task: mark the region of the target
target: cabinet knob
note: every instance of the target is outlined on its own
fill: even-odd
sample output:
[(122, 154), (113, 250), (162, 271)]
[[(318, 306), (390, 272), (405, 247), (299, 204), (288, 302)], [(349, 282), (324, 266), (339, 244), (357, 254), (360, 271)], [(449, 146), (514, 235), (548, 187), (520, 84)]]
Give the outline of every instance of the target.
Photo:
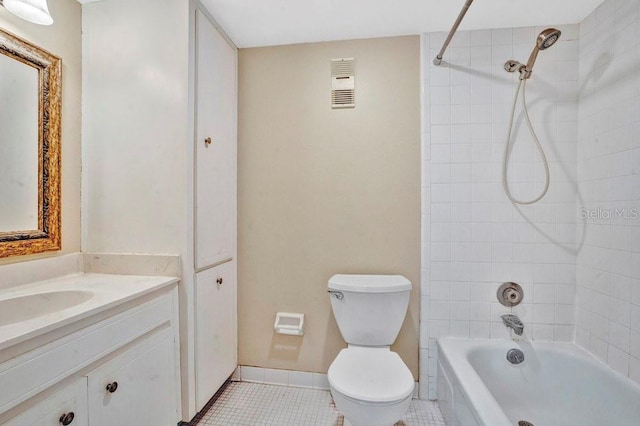
[(216, 282), (218, 283), (216, 284), (222, 285), (223, 283), (223, 278), (217, 278)]
[(207, 147), (211, 145), (212, 143), (212, 139), (211, 137), (207, 137), (204, 142), (205, 143), (205, 147)]
[(66, 426), (72, 423), (74, 419), (75, 415), (73, 412), (69, 412), (61, 415), (59, 421), (62, 425)]
[(114, 382), (107, 384), (106, 389), (109, 393), (115, 393), (118, 387), (118, 384), (115, 380)]

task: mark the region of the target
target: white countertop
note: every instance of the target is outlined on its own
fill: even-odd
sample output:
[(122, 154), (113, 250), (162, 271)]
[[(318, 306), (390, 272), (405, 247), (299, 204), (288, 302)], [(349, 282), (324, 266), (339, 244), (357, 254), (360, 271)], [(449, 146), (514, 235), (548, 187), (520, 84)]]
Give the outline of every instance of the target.
[[(69, 291), (78, 293), (65, 293), (70, 295), (81, 294), (81, 302), (71, 307), (50, 312), (21, 321), (4, 325), (0, 324), (0, 350), (35, 337), (109, 309), (152, 292), (177, 283), (179, 279), (175, 277), (98, 274), (93, 273), (78, 273), (6, 289), (0, 290), (0, 306), (7, 304), (6, 300), (16, 298), (45, 293), (52, 293)], [(42, 302), (47, 300), (44, 296)]]

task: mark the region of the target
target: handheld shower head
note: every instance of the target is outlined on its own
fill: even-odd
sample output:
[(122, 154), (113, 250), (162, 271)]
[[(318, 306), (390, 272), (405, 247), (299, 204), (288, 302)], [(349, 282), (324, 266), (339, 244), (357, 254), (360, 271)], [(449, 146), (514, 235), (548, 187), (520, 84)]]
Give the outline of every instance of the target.
[(553, 28), (548, 28), (543, 31), (538, 35), (536, 43), (539, 50), (544, 50), (552, 46), (559, 38), (561, 34), (561, 31)]
[(536, 44), (525, 66), (520, 68), (521, 79), (526, 79), (530, 78), (539, 50), (545, 50), (557, 42), (561, 34), (561, 31), (553, 28), (549, 28), (542, 31), (538, 36), (536, 40)]

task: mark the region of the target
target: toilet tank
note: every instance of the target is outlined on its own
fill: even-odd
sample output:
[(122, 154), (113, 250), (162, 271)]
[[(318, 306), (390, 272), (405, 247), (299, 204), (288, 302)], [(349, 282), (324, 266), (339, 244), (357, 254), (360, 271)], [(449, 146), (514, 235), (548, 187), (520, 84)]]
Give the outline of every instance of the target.
[(334, 276), (328, 281), (328, 286), (333, 313), (344, 340), (350, 344), (366, 346), (389, 346), (395, 341), (402, 325), (407, 311), (412, 284), (408, 279), (399, 275), (355, 275), (339, 274)]

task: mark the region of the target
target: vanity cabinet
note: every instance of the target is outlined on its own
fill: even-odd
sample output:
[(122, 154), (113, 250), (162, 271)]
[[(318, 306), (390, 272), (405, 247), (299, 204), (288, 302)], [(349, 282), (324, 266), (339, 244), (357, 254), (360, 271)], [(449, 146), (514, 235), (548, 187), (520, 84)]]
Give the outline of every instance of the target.
[(54, 393), (8, 422), (7, 426), (59, 426), (63, 424), (75, 426), (147, 425), (160, 425), (174, 423), (166, 421), (176, 419), (177, 384), (175, 377), (174, 337), (171, 328), (166, 328), (161, 332), (132, 347), (69, 385), (60, 390), (53, 389)]
[(61, 424), (101, 426), (128, 425), (172, 425), (181, 420), (180, 398), (177, 289), (174, 281), (172, 288), (127, 302), (95, 317), (82, 319), (82, 326), (72, 323), (51, 332), (58, 336), (53, 339), (45, 334), (35, 338), (36, 342), (26, 341), (0, 353), (0, 379), (0, 424), (15, 426), (57, 426)]

